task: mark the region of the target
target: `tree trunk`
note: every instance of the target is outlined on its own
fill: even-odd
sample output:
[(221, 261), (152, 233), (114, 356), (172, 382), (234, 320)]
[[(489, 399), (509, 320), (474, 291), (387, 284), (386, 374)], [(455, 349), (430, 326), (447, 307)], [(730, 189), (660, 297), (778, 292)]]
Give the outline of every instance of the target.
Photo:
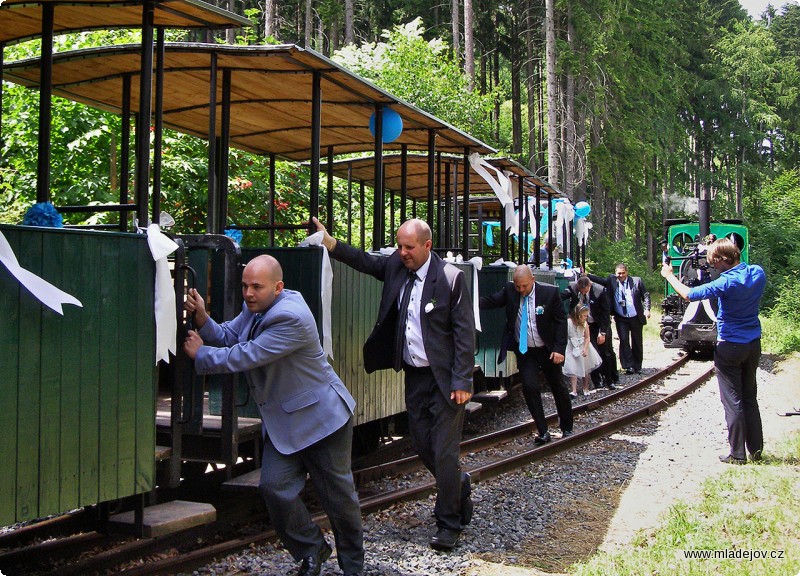
[(305, 0), (305, 15), (304, 38), (304, 47), (311, 48), (312, 46), (313, 18), (312, 4), (312, 0)]
[(559, 174), (558, 136), (557, 113), (557, 88), (556, 65), (556, 44), (554, 20), (554, 0), (545, 0), (546, 13), (545, 18), (546, 54), (546, 71), (548, 118), (548, 172), (547, 179), (553, 186), (558, 186)]
[(278, 9), (277, 0), (266, 0), (265, 4), (264, 21), (264, 35), (266, 40), (271, 37), (279, 41), (279, 27), (277, 26), (278, 18)]
[(464, 0), (464, 28), (465, 42), (464, 46), (465, 58), (465, 71), (468, 83), (467, 88), (470, 92), (474, 89), (475, 68), (474, 57), (474, 16), (472, 4), (472, 0)]
[[(568, 68), (565, 72), (565, 104), (562, 119), (562, 124), (564, 133), (563, 142), (561, 148), (564, 166), (563, 191), (568, 199), (574, 202), (575, 168), (575, 84), (574, 72)], [(570, 8), (568, 6), (567, 27), (567, 42), (570, 50), (574, 52), (575, 33), (572, 21)]]
[(345, 37), (344, 41), (345, 45), (355, 44), (354, 25), (354, 0), (345, 0), (344, 23), (345, 33)]
[(537, 168), (536, 115), (536, 97), (538, 93), (538, 88), (535, 82), (537, 75), (536, 58), (534, 41), (533, 22), (534, 21), (532, 8), (530, 0), (526, 4), (525, 36), (526, 40), (526, 58), (525, 62), (526, 76), (527, 110), (528, 129), (527, 138), (528, 149), (527, 154), (528, 160), (527, 164), (530, 170), (535, 173)]
[[(520, 51), (516, 43), (512, 43), (511, 48), (511, 73), (512, 139), (511, 153), (517, 155), (522, 153), (522, 127), (521, 96), (521, 72)], [(515, 33), (512, 37), (516, 37)]]
[[(492, 71), (493, 81), (492, 88), (495, 89), (500, 85), (500, 69), (499, 50), (493, 50), (493, 62)], [(495, 98), (494, 114), (493, 123), (495, 130), (495, 141), (499, 141), (500, 125), (499, 127), (500, 117), (500, 102), (498, 98)], [(498, 27), (497, 16), (495, 20), (495, 25)]]
[(453, 53), (456, 59), (460, 59), (460, 21), (459, 0), (452, 0), (451, 4), (452, 30)]

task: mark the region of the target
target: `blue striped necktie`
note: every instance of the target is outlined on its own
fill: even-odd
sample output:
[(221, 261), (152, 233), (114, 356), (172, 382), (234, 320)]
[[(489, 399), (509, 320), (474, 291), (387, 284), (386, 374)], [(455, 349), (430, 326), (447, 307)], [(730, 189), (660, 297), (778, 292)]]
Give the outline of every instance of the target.
[(528, 297), (523, 295), (523, 301), (520, 321), (519, 350), (523, 354), (527, 352), (528, 348)]

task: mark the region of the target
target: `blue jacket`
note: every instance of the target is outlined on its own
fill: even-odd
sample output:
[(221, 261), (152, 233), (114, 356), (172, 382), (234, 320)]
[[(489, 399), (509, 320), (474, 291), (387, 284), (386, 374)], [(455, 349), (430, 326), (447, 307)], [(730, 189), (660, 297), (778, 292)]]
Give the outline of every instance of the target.
[(717, 323), (718, 340), (739, 343), (747, 343), (761, 337), (761, 325), (758, 317), (760, 300), (766, 286), (766, 275), (760, 266), (741, 263), (724, 272), (715, 280), (690, 289), (688, 295), (690, 302), (715, 297), (718, 301)]
[(299, 292), (283, 289), (250, 336), (256, 317), (244, 304), (241, 313), (231, 321), (219, 325), (210, 318), (198, 332), (206, 345), (200, 347), (195, 359), (195, 370), (200, 374), (244, 372), (252, 397), (258, 405), (264, 427), (276, 449), (283, 454), (292, 454), (313, 444), (341, 428), (353, 414), (355, 401), (329, 363), (322, 348), (313, 315)]

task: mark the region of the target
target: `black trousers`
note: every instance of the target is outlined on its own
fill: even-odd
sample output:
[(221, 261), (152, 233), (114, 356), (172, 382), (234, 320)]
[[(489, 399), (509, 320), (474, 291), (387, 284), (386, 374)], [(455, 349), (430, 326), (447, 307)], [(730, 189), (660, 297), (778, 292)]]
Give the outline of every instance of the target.
[(528, 408), (533, 418), (540, 436), (545, 434), (548, 429), (541, 399), (541, 385), (539, 379), (539, 371), (543, 372), (552, 392), (559, 418), (559, 426), (562, 431), (572, 431), (573, 427), (572, 407), (568, 389), (564, 384), (561, 365), (554, 364), (550, 359), (550, 351), (545, 347), (539, 348), (528, 348), (527, 352), (523, 354), (516, 350), (517, 364), (522, 380), (523, 394)]
[[(589, 323), (590, 339), (590, 343), (595, 349), (605, 364), (604, 350), (602, 349), (605, 347), (598, 344), (598, 338), (600, 327), (595, 323)], [(595, 388), (600, 388), (603, 384), (603, 365), (602, 365), (590, 373), (592, 382)]]
[(412, 443), (422, 462), (435, 478), (437, 489), (437, 496), (434, 513), (438, 527), (457, 531), (461, 531), (461, 489), (464, 477), (459, 464), (460, 446), (465, 410), (465, 404), (455, 405), (443, 395), (431, 370), (409, 367), (405, 367), (405, 398)]
[(763, 436), (762, 425), (757, 398), (757, 389), (756, 372), (761, 353), (760, 338), (746, 344), (727, 342), (718, 342), (714, 354), (714, 360), (722, 402), (725, 413), (731, 455), (736, 458), (745, 459), (746, 455), (745, 448), (751, 455), (763, 450)]
[(619, 374), (617, 368), (617, 360), (612, 346), (613, 334), (610, 325), (606, 333), (604, 344), (599, 344), (597, 340), (601, 328), (595, 324), (589, 324), (591, 342), (599, 354), (602, 361), (602, 365), (591, 373), (592, 382), (596, 388), (605, 385), (614, 384), (619, 382)]
[(619, 351), (620, 361), (623, 369), (633, 368), (638, 371), (642, 369), (643, 355), (643, 324), (637, 317), (624, 317), (616, 316), (616, 322), (620, 343)]

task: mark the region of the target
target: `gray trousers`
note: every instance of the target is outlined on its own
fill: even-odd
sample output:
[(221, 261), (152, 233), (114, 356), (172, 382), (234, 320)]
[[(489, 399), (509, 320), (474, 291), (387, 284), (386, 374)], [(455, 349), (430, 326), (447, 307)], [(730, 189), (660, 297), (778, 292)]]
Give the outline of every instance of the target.
[(300, 496), (309, 474), (321, 504), (329, 519), (334, 535), (338, 562), (345, 575), (362, 572), (364, 563), (363, 532), (359, 501), (354, 485), (351, 467), (352, 424), (352, 417), (345, 425), (334, 433), (310, 446), (293, 454), (285, 455), (277, 451), (269, 438), (265, 437), (259, 487), (273, 525), (283, 544), (296, 561), (317, 553), (324, 546), (324, 538), (319, 527), (312, 520), (310, 514)]
[(757, 399), (757, 391), (756, 372), (761, 353), (760, 338), (749, 343), (743, 344), (722, 341), (717, 343), (714, 355), (714, 360), (722, 403), (724, 408), (731, 454), (735, 458), (746, 459), (746, 449), (751, 455), (763, 450), (763, 436), (761, 419)]

